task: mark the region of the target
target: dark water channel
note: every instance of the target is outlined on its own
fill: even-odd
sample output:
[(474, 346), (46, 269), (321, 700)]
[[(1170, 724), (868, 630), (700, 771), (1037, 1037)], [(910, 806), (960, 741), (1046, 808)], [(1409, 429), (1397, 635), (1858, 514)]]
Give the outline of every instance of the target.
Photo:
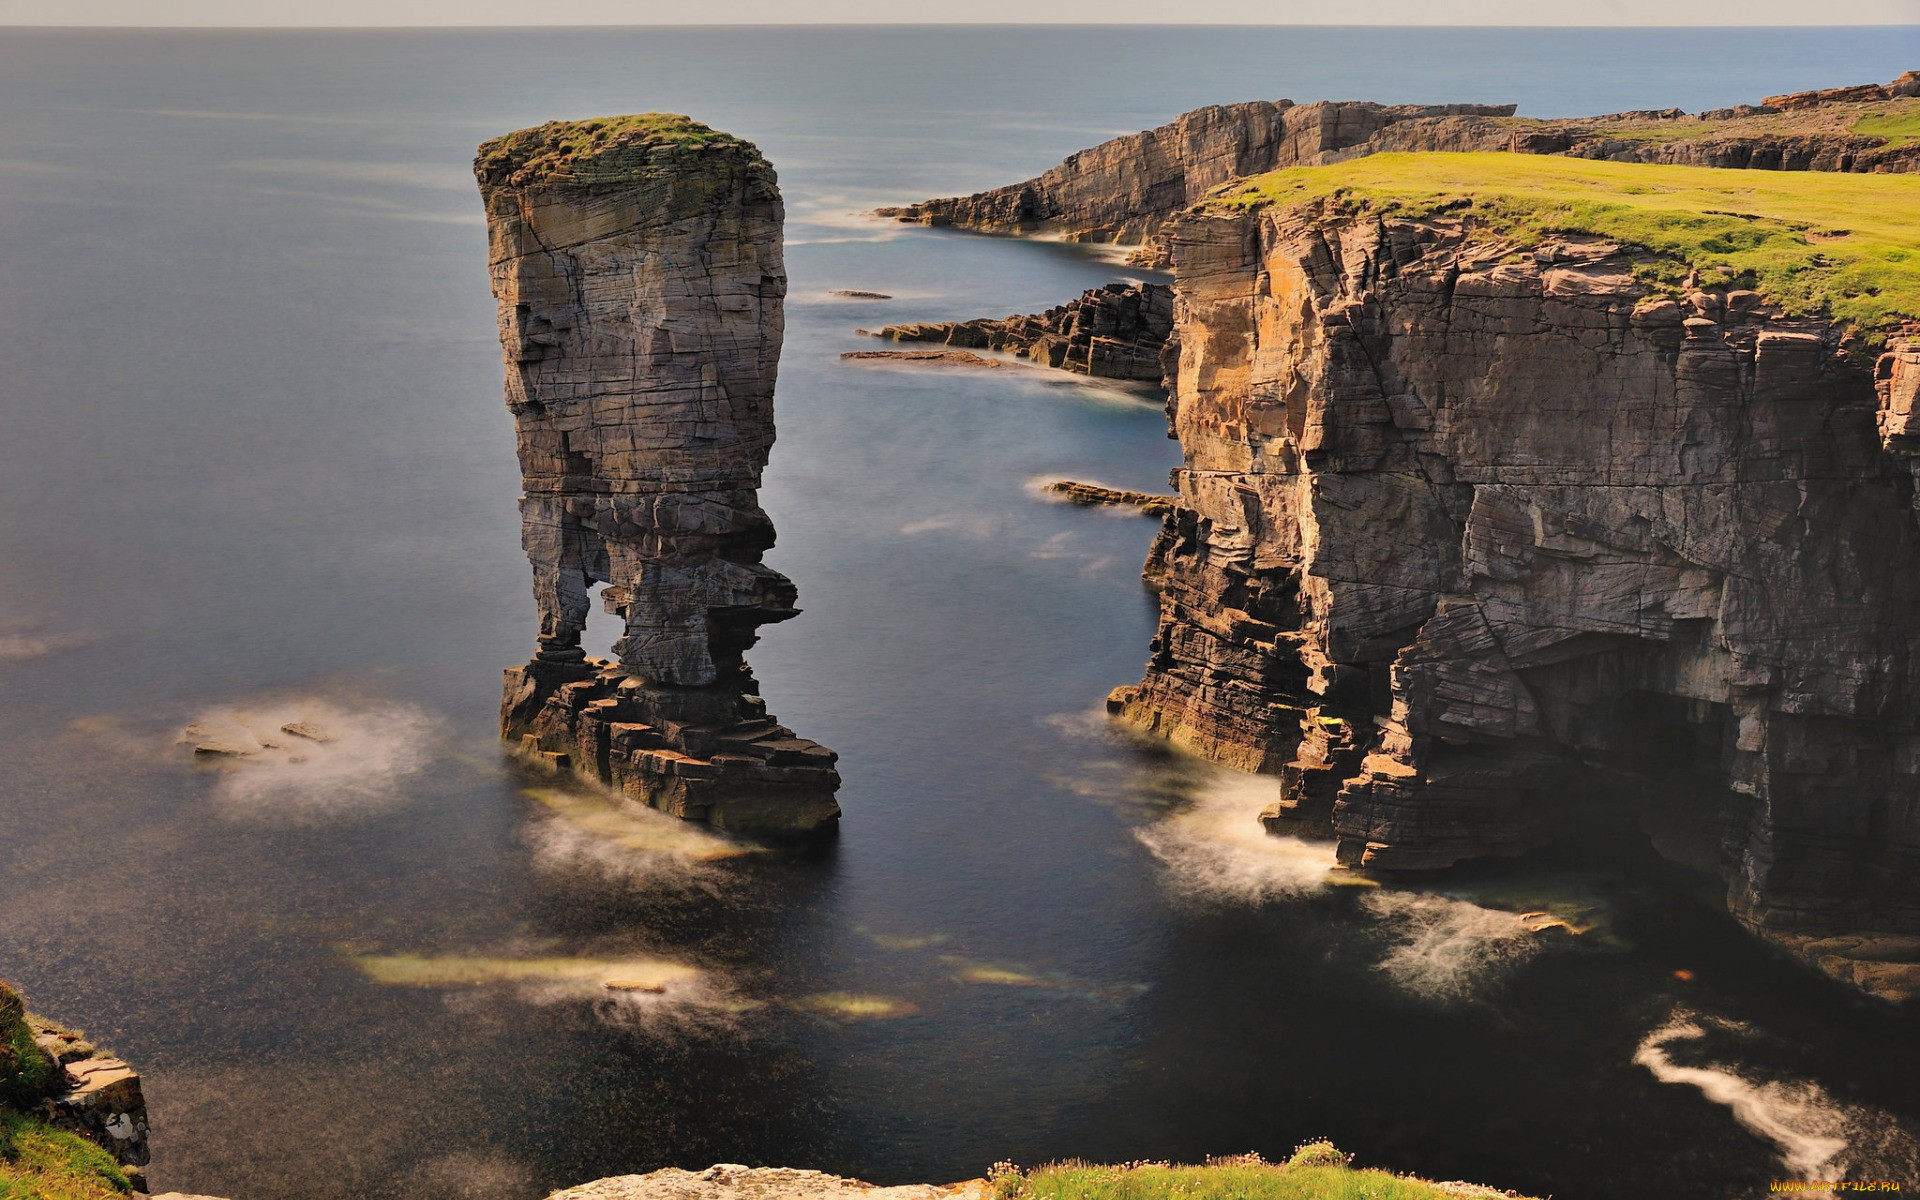
[[(1265, 839), (1252, 822), (1268, 787), (1164, 756), (1105, 727), (1100, 698), (1138, 675), (1154, 617), (1137, 577), (1152, 522), (1049, 503), (1034, 483), (1061, 476), (1154, 490), (1177, 459), (1156, 396), (1035, 373), (915, 371), (842, 364), (858, 325), (1036, 311), (1128, 272), (1075, 249), (873, 224), (855, 211), (1023, 178), (1076, 149), (1205, 103), (1266, 96), (1513, 101), (1535, 116), (1732, 103), (1787, 89), (1890, 78), (1920, 60), (1915, 31), (919, 30), (306, 34), (0, 32), (0, 976), (136, 1061), (148, 1079), (157, 1186), (240, 1198), (531, 1197), (598, 1175), (719, 1161), (811, 1165), (887, 1182), (968, 1177), (995, 1160), (1198, 1158), (1331, 1137), (1369, 1162), (1566, 1198), (1755, 1195), (1794, 1172), (1919, 1183), (1920, 1049), (1913, 1028), (1771, 959), (1717, 915), (1710, 886), (1653, 861), (1638, 838), (1416, 892), (1327, 886), (1325, 848)], [(705, 858), (652, 827), (612, 828), (504, 764), (493, 737), (500, 668), (526, 657), (535, 631), (470, 152), (482, 138), (550, 118), (677, 109), (756, 140), (779, 168), (789, 203), (790, 315), (766, 505), (806, 615), (769, 631), (750, 657), (774, 712), (842, 754), (844, 837), (805, 861)], [(300, 721), (334, 736), (300, 761), (206, 771), (174, 740), (190, 721)], [(606, 992), (605, 974), (670, 976), (665, 994)], [(1584, 932), (1530, 931), (1518, 912), (1544, 911)], [(833, 298), (836, 287), (890, 292), (886, 303)]]

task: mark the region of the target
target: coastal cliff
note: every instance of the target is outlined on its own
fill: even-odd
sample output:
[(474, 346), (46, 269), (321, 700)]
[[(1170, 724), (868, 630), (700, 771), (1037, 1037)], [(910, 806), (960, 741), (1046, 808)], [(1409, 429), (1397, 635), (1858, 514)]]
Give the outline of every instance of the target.
[[(1293, 165), (1328, 162), (1398, 122), (1453, 116), (1511, 117), (1514, 105), (1385, 106), (1368, 102), (1324, 102), (1301, 105), (1283, 99), (1211, 106), (1187, 112), (1164, 126), (1110, 140), (1077, 154), (1032, 180), (967, 196), (929, 200), (904, 208), (880, 209), (878, 215), (929, 224), (1032, 233), (1059, 233), (1074, 241), (1134, 244), (1146, 241), (1174, 214), (1202, 199), (1211, 188), (1232, 179)], [(1164, 262), (1163, 255), (1148, 253), (1142, 261)]]
[(1544, 120), (1515, 117), (1515, 105), (1386, 106), (1368, 102), (1250, 102), (1197, 109), (1155, 129), (1115, 138), (1078, 153), (1034, 179), (962, 197), (933, 199), (876, 213), (906, 221), (990, 231), (1059, 235), (1070, 241), (1136, 244), (1135, 261), (1162, 267), (1171, 260), (1159, 230), (1170, 220), (1227, 180), (1293, 166), (1323, 165), (1386, 152), (1504, 152), (1703, 167), (1856, 172), (1920, 171), (1920, 72), (1909, 72), (1891, 82), (1769, 97), (1764, 102), (1690, 114), (1677, 109), (1645, 110), (1584, 118)]
[[(761, 625), (798, 616), (795, 585), (761, 561), (775, 534), (755, 495), (774, 439), (773, 394), (783, 329), (782, 203), (773, 170), (751, 144), (677, 116), (644, 115), (526, 129), (484, 144), (474, 164), (489, 226), (489, 262), (523, 479), (522, 536), (533, 570), (540, 625), (535, 659), (506, 672), (501, 734), (526, 756), (608, 786), (652, 808), (752, 836), (793, 836), (829, 830), (837, 819), (835, 755), (774, 722), (743, 657)], [(604, 582), (603, 603), (625, 623), (612, 662), (589, 659), (580, 644), (593, 584)]]
[[(1113, 712), (1217, 760), (1282, 775), (1282, 800), (1263, 816), (1273, 830), (1333, 834), (1344, 864), (1421, 870), (1638, 824), (1667, 855), (1723, 875), (1730, 909), (1749, 926), (1837, 978), (1891, 999), (1920, 993), (1920, 539), (1915, 510), (1920, 349), (1888, 309), (1913, 299), (1842, 282), (1855, 264), (1823, 249), (1872, 236), (1913, 240), (1891, 198), (1861, 182), (1840, 193), (1766, 193), (1744, 177), (1743, 214), (1723, 221), (1780, 261), (1731, 253), (1712, 215), (1648, 208), (1644, 229), (1695, 230), (1707, 263), (1652, 252), (1595, 222), (1590, 235), (1561, 234), (1581, 210), (1554, 206), (1555, 189), (1605, 199), (1628, 230), (1645, 183), (1710, 197), (1721, 173), (1539, 161), (1502, 195), (1435, 181), (1437, 160), (1371, 158), (1367, 171), (1283, 172), (1230, 191), (1171, 226), (1180, 357), (1171, 412), (1185, 461), (1152, 564), (1163, 607), (1145, 678), (1110, 697)], [(1814, 213), (1886, 211), (1885, 229), (1820, 233), (1797, 204)], [(1504, 156), (1457, 156), (1460, 179), (1493, 178)], [(1831, 296), (1789, 292), (1807, 277), (1839, 279)], [(1877, 358), (1861, 335), (1875, 321), (1895, 334)]]

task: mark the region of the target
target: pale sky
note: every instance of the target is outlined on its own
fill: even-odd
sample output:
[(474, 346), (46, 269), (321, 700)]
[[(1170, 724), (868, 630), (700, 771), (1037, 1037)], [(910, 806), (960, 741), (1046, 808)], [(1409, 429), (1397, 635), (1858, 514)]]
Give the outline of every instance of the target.
[(1672, 0), (1369, 0), (1329, 3), (1325, 0), (970, 0), (965, 4), (905, 4), (893, 0), (0, 0), (0, 25), (111, 26), (419, 26), (903, 23), (1585, 25), (1883, 25), (1920, 23), (1920, 0), (1739, 0), (1735, 3), (1676, 3)]

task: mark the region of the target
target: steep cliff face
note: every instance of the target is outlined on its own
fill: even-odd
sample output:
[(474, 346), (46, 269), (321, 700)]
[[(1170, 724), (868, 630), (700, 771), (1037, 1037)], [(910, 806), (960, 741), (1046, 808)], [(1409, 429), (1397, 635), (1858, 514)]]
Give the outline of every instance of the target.
[[(1515, 106), (1384, 106), (1368, 102), (1322, 102), (1300, 106), (1286, 100), (1211, 106), (1188, 112), (1165, 126), (1113, 139), (1077, 154), (1033, 180), (964, 197), (930, 200), (906, 208), (880, 210), (880, 215), (940, 225), (1062, 233), (1076, 241), (1142, 243), (1173, 215), (1202, 198), (1209, 189), (1230, 179), (1292, 165), (1309, 165), (1333, 160), (1328, 156), (1360, 146), (1381, 130), (1401, 121), (1454, 115), (1511, 116)], [(1147, 261), (1164, 261), (1149, 252)]]
[[(524, 130), (482, 145), (475, 167), (489, 221), (490, 266), (523, 477), (523, 542), (533, 567), (540, 625), (536, 658), (507, 672), (501, 732), (522, 749), (670, 813), (750, 834), (803, 834), (836, 820), (834, 755), (772, 722), (743, 657), (760, 625), (797, 616), (793, 583), (761, 562), (775, 535), (755, 496), (774, 436), (773, 394), (783, 326), (782, 206), (773, 171), (752, 145), (680, 118), (652, 115)], [(605, 606), (625, 621), (614, 664), (589, 660), (580, 645), (593, 585), (601, 581)]]
[(1843, 330), (1821, 319), (1791, 318), (1750, 289), (1696, 287), (1680, 300), (1650, 293), (1633, 275), (1652, 256), (1612, 243), (1574, 237), (1524, 247), (1455, 217), (1393, 218), (1317, 200), (1304, 206), (1198, 211), (1172, 228), (1180, 356), (1172, 414), (1186, 459), (1155, 557), (1163, 611), (1146, 677), (1108, 702), (1123, 717), (1218, 759), (1283, 775), (1283, 800), (1264, 817), (1273, 829), (1331, 831), (1346, 864), (1425, 869), (1641, 823), (1668, 854), (1724, 874), (1732, 912), (1837, 977), (1889, 997), (1920, 993), (1920, 530), (1915, 514), (1920, 348), (1897, 339), (1873, 371), (1842, 350)]
[(876, 336), (898, 341), (936, 343), (959, 348), (1005, 350), (1052, 367), (1105, 378), (1161, 382), (1164, 374), (1163, 361), (1173, 329), (1172, 289), (1166, 285), (1113, 283), (1084, 293), (1080, 298), (1038, 314), (955, 322), (885, 326)]
[(1892, 82), (1771, 97), (1764, 103), (1689, 114), (1677, 109), (1636, 111), (1586, 118), (1544, 120), (1516, 118), (1514, 105), (1385, 106), (1366, 102), (1252, 102), (1198, 109), (1155, 129), (1111, 140), (1079, 153), (1035, 179), (965, 197), (934, 199), (877, 213), (909, 221), (986, 230), (1060, 234), (1069, 240), (1142, 244), (1135, 261), (1164, 266), (1170, 259), (1159, 231), (1173, 217), (1230, 178), (1298, 165), (1320, 165), (1383, 152), (1514, 152), (1633, 162), (1732, 168), (1858, 172), (1920, 171), (1920, 142), (1908, 131), (1920, 118), (1920, 72), (1908, 72)]

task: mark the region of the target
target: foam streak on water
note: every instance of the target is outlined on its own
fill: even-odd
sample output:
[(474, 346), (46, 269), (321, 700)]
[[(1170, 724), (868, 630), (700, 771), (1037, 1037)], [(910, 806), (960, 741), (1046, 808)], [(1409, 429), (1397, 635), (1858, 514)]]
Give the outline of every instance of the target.
[[(1678, 1064), (1672, 1055), (1676, 1045), (1705, 1038), (1704, 1020), (1682, 1010), (1642, 1040), (1632, 1059), (1664, 1083), (1696, 1087), (1707, 1100), (1726, 1107), (1743, 1127), (1776, 1146), (1788, 1179), (1833, 1182), (1845, 1177), (1848, 1112), (1812, 1082), (1754, 1082), (1729, 1067), (1717, 1065), (1694, 1066)], [(1740, 1033), (1740, 1026), (1721, 1023), (1727, 1029)]]

